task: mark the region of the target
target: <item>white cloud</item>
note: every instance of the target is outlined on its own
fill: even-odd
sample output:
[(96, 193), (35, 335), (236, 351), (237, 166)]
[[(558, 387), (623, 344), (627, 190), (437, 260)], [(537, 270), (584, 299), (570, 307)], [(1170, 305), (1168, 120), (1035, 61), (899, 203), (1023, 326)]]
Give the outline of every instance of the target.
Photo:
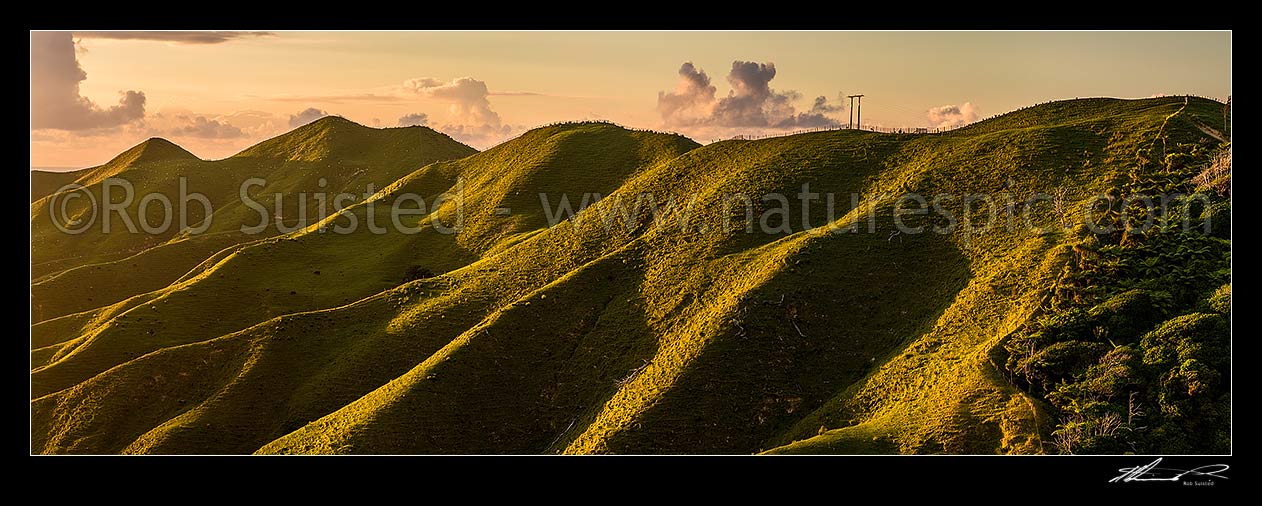
[(927, 116), (929, 121), (932, 126), (942, 128), (953, 128), (958, 127), (972, 123), (977, 120), (977, 108), (970, 102), (964, 102), (963, 104), (957, 105), (946, 105), (932, 108), (927, 111)]
[(328, 112), (323, 110), (311, 107), (292, 115), (290, 114), (288, 123), (291, 128), (296, 128), (307, 124), (324, 117), (329, 116)]
[(215, 119), (210, 119), (199, 115), (197, 116), (181, 116), (185, 124), (168, 131), (168, 135), (175, 137), (194, 137), (206, 139), (234, 139), (248, 136), (243, 130), (229, 123)]
[(144, 117), (146, 98), (142, 91), (120, 91), (119, 104), (105, 108), (80, 95), (80, 83), (88, 77), (77, 61), (74, 40), (69, 32), (31, 32), (30, 86), (31, 129), (83, 130), (115, 127), (138, 121)]
[[(490, 104), (488, 88), (485, 82), (469, 77), (462, 77), (446, 82), (433, 78), (413, 78), (404, 82), (403, 89), (422, 97), (442, 102), (448, 105), (448, 116), (446, 122), (436, 128), (455, 139), (475, 147), (484, 148), (501, 142), (509, 137), (515, 129), (505, 124), (499, 114), (492, 109)], [(426, 115), (427, 122), (431, 119)]]
[(842, 105), (832, 105), (826, 96), (817, 97), (809, 111), (799, 113), (793, 104), (800, 96), (795, 90), (778, 91), (770, 87), (770, 82), (776, 75), (777, 71), (773, 63), (734, 61), (727, 77), (731, 89), (726, 97), (716, 97), (717, 90), (706, 73), (689, 62), (683, 63), (678, 72), (679, 80), (674, 91), (658, 93), (658, 111), (666, 127), (685, 127), (693, 131), (748, 128), (761, 129), (780, 129), (837, 127), (841, 123), (827, 115), (844, 109)]
[(428, 124), (429, 120), (428, 115), (424, 113), (411, 113), (401, 116), (398, 120), (397, 125), (402, 127), (411, 126), (424, 126)]

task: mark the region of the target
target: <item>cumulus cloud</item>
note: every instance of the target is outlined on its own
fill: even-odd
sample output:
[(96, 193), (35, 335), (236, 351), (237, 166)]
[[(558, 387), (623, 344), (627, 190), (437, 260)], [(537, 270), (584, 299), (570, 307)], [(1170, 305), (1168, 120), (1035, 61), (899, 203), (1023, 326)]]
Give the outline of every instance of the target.
[[(835, 105), (829, 103), (829, 99), (825, 96), (817, 96), (814, 101), (812, 107), (809, 112), (813, 114), (817, 113), (822, 114), (834, 112), (840, 112), (844, 110), (844, 106), (839, 103)], [(840, 99), (840, 93), (839, 95), (839, 101)]]
[(291, 129), (302, 126), (324, 117), (329, 116), (329, 112), (312, 107), (289, 116), (288, 123)]
[(104, 39), (127, 40), (161, 41), (182, 44), (217, 44), (239, 39), (272, 36), (272, 32), (246, 31), (82, 31), (74, 32), (74, 36), (83, 39)]
[(99, 106), (80, 94), (79, 85), (88, 77), (76, 60), (75, 45), (69, 32), (31, 32), (31, 56), (30, 60), (31, 84), (31, 129), (42, 129), (80, 130), (115, 127), (139, 120), (144, 117), (146, 97), (141, 91), (121, 91), (118, 104), (107, 108)]
[(214, 119), (209, 119), (204, 116), (197, 116), (193, 117), (181, 116), (180, 119), (187, 121), (185, 125), (170, 130), (169, 135), (179, 137), (193, 137), (207, 139), (234, 139), (248, 136), (242, 129), (225, 122)]
[(499, 114), (492, 109), (488, 98), (490, 94), (485, 82), (469, 77), (462, 77), (446, 82), (438, 79), (425, 77), (410, 79), (403, 83), (404, 89), (419, 96), (443, 102), (448, 104), (448, 120), (437, 129), (460, 141), (478, 147), (485, 147), (503, 140), (509, 136), (513, 130), (511, 126), (504, 124)]
[[(259, 112), (240, 112), (224, 115), (197, 113), (179, 106), (167, 106), (155, 112), (149, 112), (143, 122), (116, 129), (118, 134), (135, 137), (151, 137), (155, 136), (177, 138), (182, 142), (190, 142), (197, 146), (221, 146), (236, 145), (261, 136), (278, 134), (271, 129), (276, 122), (274, 117)], [(257, 128), (266, 123), (266, 129)]]
[(667, 125), (678, 126), (689, 126), (708, 121), (715, 104), (716, 87), (712, 85), (709, 76), (703, 71), (698, 69), (690, 62), (685, 62), (678, 71), (679, 79), (674, 92), (658, 92), (658, 111)]
[(475, 147), (484, 148), (504, 140), (513, 133), (513, 128), (508, 125), (495, 126), (489, 125), (463, 125), (445, 124), (437, 129), (456, 140)]
[(409, 126), (423, 126), (428, 124), (429, 119), (427, 114), (423, 113), (411, 113), (403, 116), (398, 119), (398, 126), (404, 127)]
[(445, 83), (433, 78), (421, 78), (408, 80), (404, 84), (405, 88), (418, 94), (446, 102), (454, 119), (465, 125), (501, 125), (502, 121), (498, 113), (492, 110), (488, 98), (489, 92), (485, 82), (467, 77), (461, 77)]
[(779, 91), (769, 86), (777, 72), (773, 63), (734, 61), (727, 78), (730, 88), (728, 95), (721, 98), (716, 96), (717, 90), (704, 70), (699, 69), (690, 62), (683, 63), (678, 72), (679, 80), (674, 91), (658, 93), (658, 110), (666, 127), (781, 128), (838, 127), (841, 123), (827, 115), (841, 110), (843, 106), (830, 104), (826, 97), (818, 97), (809, 111), (799, 113), (793, 103), (801, 96), (793, 90)]
[(932, 126), (942, 128), (955, 128), (977, 121), (977, 109), (970, 101), (959, 105), (946, 105), (932, 108), (927, 111), (927, 116), (929, 121)]
[(784, 118), (786, 111), (789, 115), (790, 120), (794, 109), (789, 102), (794, 97), (789, 94), (774, 93), (768, 84), (777, 74), (773, 63), (764, 64), (753, 62), (734, 61), (727, 79), (732, 89), (728, 96), (718, 100), (712, 116), (721, 126), (756, 127), (769, 126), (773, 116)]
[(840, 126), (841, 122), (828, 115), (842, 112), (846, 109), (838, 97), (838, 103), (834, 104), (825, 96), (819, 96), (814, 99), (811, 109), (806, 112), (797, 114), (793, 118), (792, 125), (801, 128), (830, 128)]
[(287, 120), (284, 116), (279, 117), (267, 112), (251, 110), (244, 110), (233, 113), (216, 117), (219, 121), (227, 123), (243, 130), (250, 139), (259, 139), (278, 135), (285, 132), (287, 128)]
[(230, 156), (255, 143), (288, 131), (288, 115), (278, 115), (255, 110), (245, 110), (224, 114), (212, 114), (197, 112), (177, 106), (166, 106), (156, 111), (147, 111), (143, 120), (115, 127), (71, 131), (46, 129), (31, 131), (31, 151), (32, 163), (37, 166), (70, 166), (83, 167), (95, 165), (110, 159), (124, 150), (150, 137), (167, 137), (186, 149), (205, 159), (216, 159)]

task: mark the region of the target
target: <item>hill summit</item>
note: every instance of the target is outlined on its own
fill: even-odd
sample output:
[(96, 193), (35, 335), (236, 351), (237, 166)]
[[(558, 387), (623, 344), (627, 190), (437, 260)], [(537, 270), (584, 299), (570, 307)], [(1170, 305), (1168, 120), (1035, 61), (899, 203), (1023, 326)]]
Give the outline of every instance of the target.
[(448, 136), (427, 127), (417, 126), (383, 129), (368, 127), (338, 116), (328, 116), (271, 139), (259, 143), (237, 154), (232, 158), (257, 158), (303, 162), (373, 160), (410, 153), (424, 146), (436, 146), (451, 145), (462, 152), (456, 154), (463, 156), (474, 153), (474, 149), (454, 141)]
[(160, 137), (154, 137), (140, 143), (118, 155), (105, 165), (131, 166), (146, 163), (177, 161), (199, 161), (198, 157), (171, 141)]
[[(242, 225), (258, 222), (257, 212), (239, 204), (242, 181), (258, 177), (267, 182), (255, 195), (294, 195), (337, 188), (359, 193), (384, 187), (427, 164), (466, 157), (478, 151), (432, 130), (421, 127), (380, 129), (366, 127), (342, 118), (328, 117), (261, 143), (236, 156), (215, 160), (201, 160), (166, 139), (150, 139), (122, 153), (104, 165), (65, 173), (32, 172), (32, 289), (41, 301), (31, 313), (36, 322), (114, 303), (168, 285), (222, 248), (260, 237), (240, 232)], [(159, 194), (175, 198), (185, 189), (208, 197), (214, 212), (210, 231), (185, 240), (173, 226), (158, 234), (107, 233), (99, 227), (81, 234), (63, 234), (51, 220), (57, 208), (51, 194), (71, 183), (82, 186), (99, 200), (110, 177), (129, 182), (136, 197), (126, 207), (126, 214), (136, 219), (142, 195)], [(319, 213), (317, 200), (287, 198), (284, 202), (284, 215), (316, 217)], [(87, 212), (88, 198), (69, 202), (68, 212)], [(190, 223), (200, 221), (200, 207), (194, 206)], [(127, 229), (117, 212), (111, 225)], [(272, 227), (263, 234), (281, 233), (280, 227)], [(121, 261), (139, 253), (141, 258)]]

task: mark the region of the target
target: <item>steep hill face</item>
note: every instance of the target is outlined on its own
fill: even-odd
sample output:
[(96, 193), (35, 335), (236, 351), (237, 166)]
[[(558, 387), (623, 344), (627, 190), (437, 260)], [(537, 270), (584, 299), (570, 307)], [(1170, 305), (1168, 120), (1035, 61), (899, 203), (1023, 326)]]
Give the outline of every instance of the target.
[[(436, 161), (461, 158), (477, 151), (425, 127), (374, 129), (331, 116), (255, 146), (229, 159), (204, 162), (168, 141), (154, 138), (126, 151), (107, 164), (79, 172), (74, 182), (87, 188), (73, 197), (47, 195), (33, 202), (31, 219), (34, 304), (31, 317), (37, 322), (101, 307), (168, 285), (214, 253), (226, 247), (287, 232), (319, 220), (319, 202), (302, 194), (349, 192), (359, 196), (376, 191), (420, 167)], [(188, 200), (185, 227), (207, 227), (199, 234), (186, 233), (175, 218), (164, 228), (164, 204), (149, 202), (142, 217), (139, 212), (144, 195), (163, 194), (178, 217), (181, 195), (201, 194), (212, 207), (210, 216), (197, 200)], [(102, 217), (88, 211), (92, 202), (103, 202), (102, 191), (108, 191), (116, 205), (132, 195), (122, 214), (114, 211)], [(240, 196), (243, 184), (255, 177), (260, 182), (243, 189), (267, 211), (266, 221), (257, 209), (246, 205)], [(64, 233), (55, 225), (67, 223), (67, 217), (86, 229), (73, 234)], [(267, 225), (260, 232), (245, 234), (241, 228)], [(333, 202), (325, 202), (326, 214), (332, 213)]]
[(165, 139), (155, 137), (147, 140), (123, 152), (104, 164), (99, 166), (61, 173), (38, 171), (32, 171), (32, 203), (50, 195), (66, 184), (75, 183), (86, 186), (98, 183), (107, 178), (115, 176), (130, 168), (144, 166), (176, 166), (182, 163), (201, 161), (196, 156), (177, 145)]
[[(509, 194), (525, 193), (528, 189), (499, 184), (509, 180), (542, 181), (537, 188), (565, 191), (580, 181), (588, 188), (612, 190), (638, 168), (653, 161), (673, 157), (697, 145), (679, 136), (631, 132), (602, 124), (565, 129), (542, 129), (520, 138), (509, 145), (457, 161), (430, 165), (384, 189), (376, 200), (356, 206), (357, 233), (343, 234), (321, 231), (317, 225), (283, 238), (267, 239), (221, 251), (171, 286), (92, 311), (43, 322), (33, 329), (40, 358), (49, 357), (48, 365), (32, 372), (37, 396), (64, 388), (132, 358), (168, 345), (208, 339), (238, 330), (279, 315), (348, 304), (406, 281), (414, 267), (440, 273), (469, 264), (485, 251), (545, 226), (541, 210), (521, 209), (517, 216), (501, 218), (490, 213)], [(470, 220), (465, 234), (451, 235), (428, 229), (414, 234), (400, 233), (389, 217), (393, 196), (407, 191), (435, 203), (438, 195), (466, 183), (463, 206)], [(549, 147), (555, 138), (570, 138), (584, 146), (628, 144), (627, 149), (584, 149), (562, 154)], [(377, 233), (368, 226), (370, 219), (391, 233)], [(474, 222), (496, 219), (496, 226), (475, 227)], [(160, 311), (164, 317), (142, 316), (143, 311)], [(464, 180), (496, 182), (477, 186)], [(550, 172), (545, 176), (529, 176), (538, 172)]]
[(53, 193), (67, 184), (73, 183), (78, 178), (91, 168), (72, 171), (62, 172), (54, 172), (39, 170), (32, 170), (30, 174), (31, 194), (31, 201), (32, 203)]
[[(1087, 200), (1136, 172), (1135, 154), (1156, 144), (1215, 143), (1201, 128), (1219, 113), (1214, 102), (1169, 99), (1083, 100), (1042, 105), (942, 135), (922, 136), (840, 131), (699, 146), (680, 137), (584, 123), (541, 128), (486, 152), (417, 169), (350, 210), (356, 222), (389, 223), (388, 207), (402, 194), (415, 194), (434, 204), (443, 193), (464, 195), (408, 220), (417, 233), (322, 234), (318, 226), (222, 250), (172, 284), (107, 307), (38, 323), (33, 330), (32, 439), (36, 453), (747, 453), (770, 450), (857, 453), (1037, 453), (1051, 431), (1047, 407), (1016, 386), (992, 357), (1003, 340), (1038, 314), (1081, 232), (1056, 226), (1064, 219), (1080, 220)], [(1059, 189), (1068, 211), (1058, 214), (1046, 203), (1031, 206), (1030, 227), (993, 226), (949, 233), (905, 234), (896, 227), (893, 208), (899, 194), (1013, 195), (1017, 201)], [(290, 163), (326, 159), (332, 154), (285, 142), (242, 152), (291, 153)], [(568, 220), (549, 219), (563, 194), (577, 208), (584, 193), (603, 197)], [(947, 226), (940, 215), (899, 215), (907, 226)], [(941, 204), (955, 218), (972, 208), (958, 198)], [(441, 232), (461, 217), (460, 233)], [(798, 193), (821, 194), (803, 205)], [(344, 215), (324, 225), (349, 224)]]

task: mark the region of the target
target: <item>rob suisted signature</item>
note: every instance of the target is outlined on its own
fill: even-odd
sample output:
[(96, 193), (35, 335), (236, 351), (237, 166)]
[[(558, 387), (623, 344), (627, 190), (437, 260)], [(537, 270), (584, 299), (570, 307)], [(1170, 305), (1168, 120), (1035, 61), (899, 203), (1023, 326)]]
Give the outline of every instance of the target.
[(1122, 474), (1109, 480), (1110, 483), (1123, 482), (1173, 482), (1182, 481), (1185, 477), (1192, 478), (1216, 478), (1227, 479), (1227, 477), (1220, 474), (1230, 468), (1225, 464), (1211, 464), (1188, 470), (1158, 467), (1163, 458), (1159, 458), (1146, 465), (1119, 469)]

